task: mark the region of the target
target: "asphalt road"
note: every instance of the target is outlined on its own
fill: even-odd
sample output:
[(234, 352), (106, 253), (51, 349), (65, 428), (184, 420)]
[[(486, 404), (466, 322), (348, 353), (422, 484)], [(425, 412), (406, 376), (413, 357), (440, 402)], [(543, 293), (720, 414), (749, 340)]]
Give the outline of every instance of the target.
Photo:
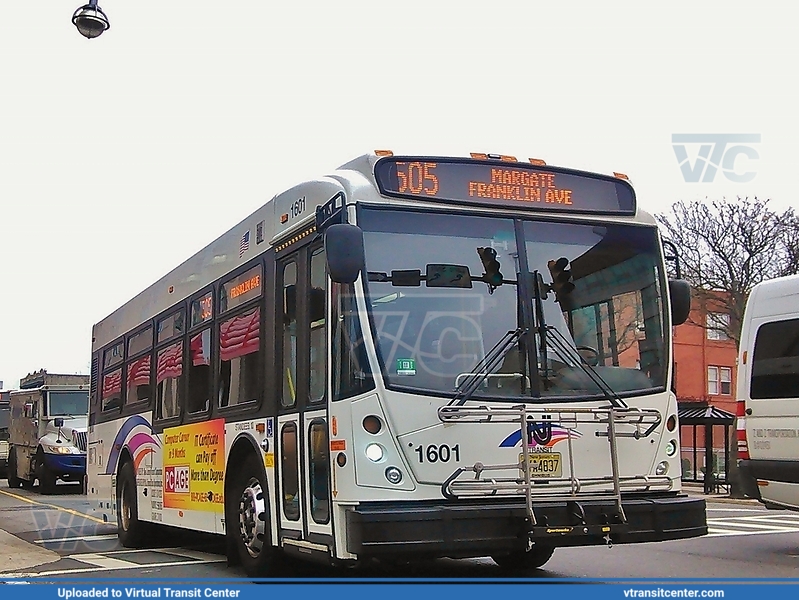
[[(21, 577), (52, 579), (74, 578), (148, 580), (179, 578), (190, 579), (244, 577), (238, 568), (228, 566), (218, 537), (170, 531), (149, 548), (133, 550), (122, 548), (117, 541), (115, 524), (104, 523), (89, 510), (89, 503), (76, 487), (59, 485), (57, 495), (41, 496), (35, 488), (11, 490), (1, 481), (0, 490), (0, 578)], [(710, 501), (708, 506), (710, 535), (697, 539), (626, 546), (558, 549), (544, 568), (530, 572), (526, 576), (538, 578), (644, 578), (651, 579), (692, 578), (794, 578), (799, 570), (799, 512), (769, 511), (752, 501)], [(481, 559), (428, 561), (422, 564), (370, 565), (357, 569), (336, 569), (309, 564), (289, 562), (279, 576), (288, 578), (317, 578), (378, 577), (395, 579), (408, 577), (461, 578), (504, 577), (508, 575), (488, 558)]]

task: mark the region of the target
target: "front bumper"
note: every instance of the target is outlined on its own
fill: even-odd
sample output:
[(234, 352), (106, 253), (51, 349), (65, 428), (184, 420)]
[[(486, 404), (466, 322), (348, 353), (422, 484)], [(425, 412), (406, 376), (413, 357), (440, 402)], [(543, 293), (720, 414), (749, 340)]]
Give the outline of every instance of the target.
[(347, 513), (348, 551), (359, 556), (419, 555), (462, 558), (505, 553), (525, 549), (529, 538), (536, 543), (558, 546), (581, 546), (662, 541), (696, 537), (707, 534), (705, 499), (663, 494), (659, 496), (625, 497), (622, 503), (627, 523), (622, 523), (612, 501), (554, 502), (536, 502), (534, 508), (537, 526), (529, 528), (524, 501), (515, 501), (487, 504), (483, 502), (363, 503)]
[(86, 455), (79, 455), (73, 454), (67, 455), (45, 454), (44, 457), (45, 463), (48, 469), (59, 476), (83, 476), (86, 472)]

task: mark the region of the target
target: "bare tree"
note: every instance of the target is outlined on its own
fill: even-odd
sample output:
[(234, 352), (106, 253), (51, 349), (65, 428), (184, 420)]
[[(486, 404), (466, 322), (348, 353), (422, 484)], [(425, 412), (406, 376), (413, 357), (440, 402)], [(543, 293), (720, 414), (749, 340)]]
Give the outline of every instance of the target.
[(799, 273), (799, 216), (794, 213), (791, 208), (783, 217), (783, 225), (785, 232), (783, 241), (784, 249), (784, 259), (782, 275), (787, 275)]
[(753, 286), (766, 279), (799, 272), (799, 219), (791, 208), (779, 214), (768, 207), (769, 200), (739, 198), (735, 200), (680, 201), (672, 205), (672, 215), (656, 215), (667, 237), (676, 245), (680, 254), (683, 276), (693, 287), (696, 298), (709, 313), (722, 313), (730, 316), (726, 320), (712, 320), (695, 324), (722, 333), (739, 344), (741, 327), (746, 301)]
[[(656, 215), (668, 239), (675, 244), (680, 254), (683, 276), (692, 286), (695, 297), (705, 308), (699, 313), (707, 316), (708, 322), (695, 324), (722, 333), (739, 345), (741, 328), (746, 302), (753, 286), (767, 279), (799, 272), (799, 218), (791, 208), (781, 213), (770, 210), (767, 200), (739, 198), (735, 201), (681, 201), (672, 205), (672, 215)], [(730, 437), (730, 463), (727, 478), (731, 497), (743, 497), (737, 466), (737, 444), (734, 436)], [(726, 321), (711, 316), (729, 315)]]

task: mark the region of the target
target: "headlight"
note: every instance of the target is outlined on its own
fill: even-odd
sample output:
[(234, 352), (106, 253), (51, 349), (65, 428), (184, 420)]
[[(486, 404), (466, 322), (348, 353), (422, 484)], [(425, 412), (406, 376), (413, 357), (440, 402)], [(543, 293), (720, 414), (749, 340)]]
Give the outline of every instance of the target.
[(74, 450), (70, 447), (66, 446), (53, 446), (47, 445), (43, 447), (50, 453), (59, 454), (72, 454)]
[(667, 474), (669, 470), (669, 463), (666, 461), (661, 461), (656, 467), (655, 473), (659, 476), (662, 476)]

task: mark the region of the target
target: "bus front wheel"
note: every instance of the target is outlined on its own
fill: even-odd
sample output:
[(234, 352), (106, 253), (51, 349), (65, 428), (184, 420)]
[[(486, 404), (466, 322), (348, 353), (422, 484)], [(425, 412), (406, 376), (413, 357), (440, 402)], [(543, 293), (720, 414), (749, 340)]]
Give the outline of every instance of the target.
[(117, 511), (118, 537), (123, 547), (136, 548), (143, 546), (145, 539), (145, 524), (138, 519), (136, 479), (132, 462), (128, 461), (121, 467), (117, 480)]
[(229, 534), (239, 561), (248, 577), (260, 577), (272, 575), (277, 562), (278, 550), (271, 545), (271, 536), (268, 497), (264, 470), (257, 458), (251, 453), (244, 462), (243, 467), (237, 474), (227, 501), (226, 527), (230, 529)]
[(496, 555), (492, 555), (492, 559), (501, 567), (507, 569), (515, 571), (525, 571), (539, 568), (545, 564), (552, 556), (555, 549), (553, 546), (548, 546), (539, 544), (535, 544), (527, 551), (516, 551), (508, 554)]

